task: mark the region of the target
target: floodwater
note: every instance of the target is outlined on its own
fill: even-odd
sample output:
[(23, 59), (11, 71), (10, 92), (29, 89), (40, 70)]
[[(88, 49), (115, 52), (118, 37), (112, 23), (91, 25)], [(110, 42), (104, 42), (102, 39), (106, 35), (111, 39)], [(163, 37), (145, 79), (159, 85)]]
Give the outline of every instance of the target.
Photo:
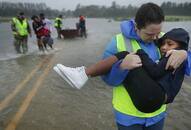
[[(86, 85), (80, 90), (75, 89), (71, 87), (52, 70), (52, 66), (57, 63), (61, 63), (67, 66), (72, 66), (74, 67), (83, 65), (87, 66), (94, 63), (100, 59), (106, 45), (111, 39), (113, 36), (119, 32), (119, 22), (110, 22), (106, 19), (87, 19), (87, 23), (88, 35), (87, 39), (83, 38), (67, 39), (58, 40), (56, 38), (55, 30), (53, 30), (54, 45), (55, 49), (49, 52), (45, 55), (39, 55), (37, 47), (35, 37), (29, 38), (29, 53), (26, 55), (16, 55), (12, 43), (12, 37), (9, 23), (0, 23), (0, 68), (1, 72), (0, 77), (0, 130), (69, 130), (115, 130), (116, 128), (111, 105), (112, 92), (111, 88), (104, 83), (99, 77), (90, 79)], [(165, 124), (165, 130), (190, 130), (191, 126), (190, 122), (191, 118), (191, 92), (190, 79), (186, 78), (182, 88), (174, 103), (168, 106), (168, 113)], [(164, 24), (164, 30), (167, 31), (175, 27), (183, 27), (191, 34), (191, 22), (170, 22)], [(64, 28), (75, 28), (76, 19), (66, 19), (64, 22)]]

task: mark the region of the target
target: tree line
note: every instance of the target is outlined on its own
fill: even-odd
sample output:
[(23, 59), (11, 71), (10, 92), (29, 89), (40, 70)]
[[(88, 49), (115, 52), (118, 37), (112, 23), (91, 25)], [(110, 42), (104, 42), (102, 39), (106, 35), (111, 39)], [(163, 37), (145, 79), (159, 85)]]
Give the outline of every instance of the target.
[(60, 13), (61, 13), (60, 11), (53, 9), (52, 9), (49, 7), (44, 3), (20, 3), (22, 2), (17, 3), (5, 2), (0, 2), (0, 16), (5, 17), (11, 17), (15, 16), (20, 12), (24, 12), (26, 16), (31, 16), (35, 14), (44, 13), (48, 15), (50, 17), (55, 17), (56, 14), (56, 16)]
[[(121, 6), (117, 4), (117, 3), (113, 1), (110, 7), (101, 6), (93, 5), (87, 6), (83, 6), (79, 4), (77, 5), (75, 10), (73, 12), (74, 16), (78, 16), (78, 15), (82, 14), (89, 17), (109, 17), (107, 18), (116, 17), (120, 17), (125, 18), (134, 16), (138, 8), (137, 6), (133, 6), (130, 4), (126, 6)], [(178, 4), (173, 2), (163, 2), (161, 5), (161, 7), (166, 15), (186, 16), (191, 16), (191, 2), (187, 2)]]
[[(122, 17), (120, 18), (125, 18), (134, 16), (138, 8), (137, 6), (133, 6), (130, 4), (126, 6), (121, 6), (117, 4), (117, 3), (113, 1), (109, 7), (104, 6), (92, 5), (84, 6), (80, 4), (76, 6), (75, 10), (65, 10), (63, 7), (62, 11), (56, 10), (57, 9), (52, 9), (49, 7), (44, 3), (22, 3), (0, 2), (0, 16), (5, 17), (10, 17), (14, 16), (19, 12), (24, 12), (26, 16), (31, 16), (34, 14), (44, 13), (46, 16), (51, 17), (55, 17), (60, 14), (61, 14), (67, 17), (76, 17), (82, 14), (83, 15), (89, 17), (98, 17), (115, 18)], [(179, 3), (179, 4), (172, 2), (162, 2), (161, 7), (164, 11), (166, 16), (167, 15), (187, 16), (191, 16), (191, 2)]]

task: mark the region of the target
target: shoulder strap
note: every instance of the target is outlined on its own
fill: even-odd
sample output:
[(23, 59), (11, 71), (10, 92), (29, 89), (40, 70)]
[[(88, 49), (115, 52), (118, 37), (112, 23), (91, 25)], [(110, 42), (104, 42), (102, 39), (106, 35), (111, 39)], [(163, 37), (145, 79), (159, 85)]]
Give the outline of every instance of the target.
[(130, 39), (125, 38), (121, 33), (116, 35), (117, 44), (117, 48), (119, 52), (124, 51), (133, 52), (133, 50)]

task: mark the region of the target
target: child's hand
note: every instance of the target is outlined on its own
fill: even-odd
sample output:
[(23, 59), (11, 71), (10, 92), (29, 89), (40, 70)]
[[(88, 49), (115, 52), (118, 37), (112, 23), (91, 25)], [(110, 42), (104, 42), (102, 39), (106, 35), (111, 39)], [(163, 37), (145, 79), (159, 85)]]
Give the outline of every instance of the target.
[(142, 63), (140, 57), (134, 53), (131, 53), (127, 55), (123, 60), (120, 66), (122, 69), (126, 69), (131, 70), (138, 67), (142, 66)]

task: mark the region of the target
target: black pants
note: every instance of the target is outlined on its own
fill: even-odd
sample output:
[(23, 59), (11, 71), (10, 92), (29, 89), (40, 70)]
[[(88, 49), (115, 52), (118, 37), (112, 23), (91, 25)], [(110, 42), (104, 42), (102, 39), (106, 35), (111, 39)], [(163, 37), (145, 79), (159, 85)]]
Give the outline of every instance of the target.
[(83, 37), (83, 35), (86, 39), (87, 38), (86, 29), (85, 27), (81, 27), (80, 30), (80, 36)]
[(61, 38), (61, 33), (62, 29), (58, 27), (56, 27), (57, 33), (57, 38), (61, 39), (62, 37)]
[(124, 81), (124, 85), (130, 96), (132, 101), (137, 109), (141, 111), (146, 113), (150, 113), (155, 111), (159, 109), (164, 103), (165, 99), (165, 93), (162, 87), (148, 75), (146, 71), (141, 67), (131, 70), (128, 74), (128, 75)]

